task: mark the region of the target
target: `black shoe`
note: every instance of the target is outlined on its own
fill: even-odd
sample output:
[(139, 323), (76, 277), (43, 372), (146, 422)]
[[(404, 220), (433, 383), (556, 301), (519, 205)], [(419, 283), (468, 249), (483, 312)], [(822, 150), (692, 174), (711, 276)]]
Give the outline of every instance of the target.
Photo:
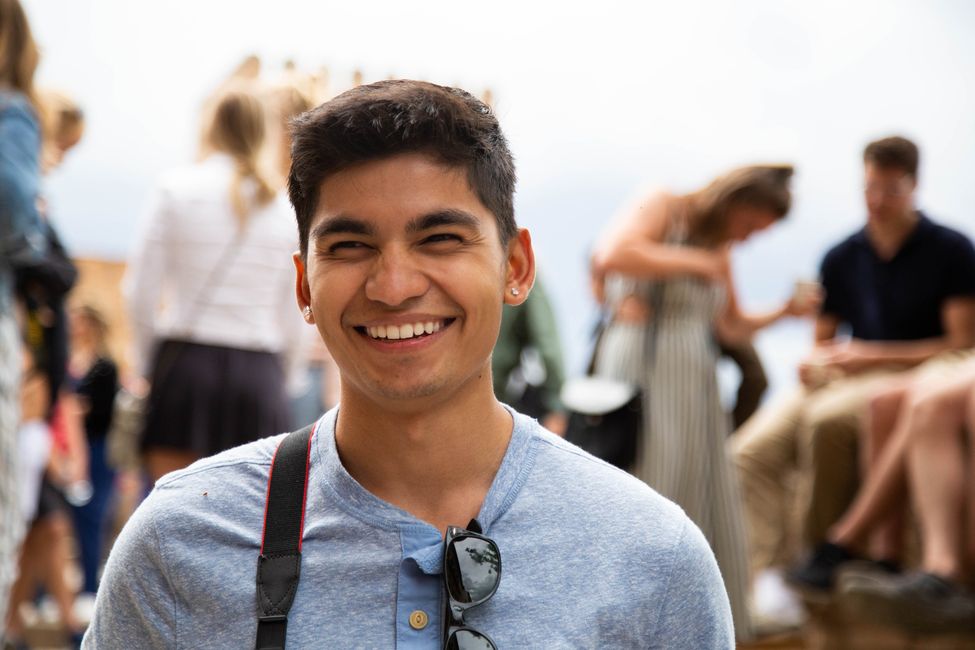
[(958, 584), (931, 573), (916, 572), (902, 575), (889, 575), (875, 574), (871, 577), (860, 575), (840, 580), (840, 596), (844, 606), (860, 617), (916, 633), (975, 633), (975, 597)]
[(867, 580), (877, 575), (887, 576), (900, 574), (902, 571), (900, 564), (896, 561), (886, 560), (860, 559), (850, 561), (843, 564), (834, 574), (834, 584), (840, 586), (845, 582), (856, 581), (856, 576), (866, 576)]
[(827, 592), (832, 589), (838, 568), (846, 563), (860, 558), (845, 547), (828, 542), (824, 542), (815, 547), (806, 561), (790, 570), (786, 574), (786, 580), (794, 586), (804, 590), (810, 590), (818, 592)]

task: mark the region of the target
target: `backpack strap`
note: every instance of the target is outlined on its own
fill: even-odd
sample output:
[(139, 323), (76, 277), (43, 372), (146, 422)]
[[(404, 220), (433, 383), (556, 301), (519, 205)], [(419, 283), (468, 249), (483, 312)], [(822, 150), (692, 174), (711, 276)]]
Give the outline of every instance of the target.
[(297, 589), (300, 571), (301, 551), (311, 441), (318, 424), (288, 434), (277, 447), (269, 474), (261, 552), (257, 567), (257, 595), (259, 611), (255, 650), (285, 650), (287, 617)]

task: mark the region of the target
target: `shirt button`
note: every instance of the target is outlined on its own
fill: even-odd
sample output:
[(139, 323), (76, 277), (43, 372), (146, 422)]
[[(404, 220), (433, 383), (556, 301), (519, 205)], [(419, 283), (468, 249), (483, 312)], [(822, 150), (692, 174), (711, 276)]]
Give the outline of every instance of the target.
[(409, 621), (410, 626), (415, 630), (422, 630), (427, 626), (429, 619), (427, 613), (421, 610), (415, 610), (410, 614)]

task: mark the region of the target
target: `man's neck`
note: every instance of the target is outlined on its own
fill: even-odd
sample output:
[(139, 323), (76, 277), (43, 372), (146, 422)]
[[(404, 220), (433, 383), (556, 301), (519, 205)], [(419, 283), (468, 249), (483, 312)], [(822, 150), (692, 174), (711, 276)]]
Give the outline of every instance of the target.
[(872, 219), (868, 221), (866, 228), (868, 239), (876, 252), (881, 259), (889, 260), (894, 257), (915, 229), (920, 219), (919, 213), (914, 208), (894, 219), (884, 222), (879, 222)]
[(487, 390), (459, 391), (446, 400), (414, 409), (389, 409), (350, 390), (343, 389), (336, 427), (336, 444), (344, 467), (364, 488), (379, 498), (408, 512), (443, 531), (447, 525), (464, 525), (477, 515), (505, 454), (512, 432), (513, 423), (510, 415), (496, 399), (488, 381)]

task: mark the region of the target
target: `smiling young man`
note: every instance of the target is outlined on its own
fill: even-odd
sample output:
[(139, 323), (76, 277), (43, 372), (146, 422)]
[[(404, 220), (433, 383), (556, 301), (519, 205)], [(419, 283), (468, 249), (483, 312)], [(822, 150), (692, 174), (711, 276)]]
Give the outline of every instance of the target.
[[(729, 606), (712, 553), (698, 530), (679, 509), (627, 474), (591, 457), (495, 400), (489, 363), (504, 305), (520, 305), (531, 291), (535, 263), (529, 233), (516, 227), (513, 215), (514, 167), (504, 136), (489, 108), (463, 91), (412, 81), (385, 81), (351, 90), (299, 118), (294, 126), (293, 163), (289, 186), (299, 225), (300, 250), (295, 256), (298, 302), (306, 320), (316, 326), (341, 372), (340, 405), (322, 417), (311, 437), (299, 578), (287, 624), (287, 647), (438, 648), (610, 647), (731, 648), (734, 643)], [(281, 436), (233, 449), (163, 478), (126, 526), (109, 558), (86, 647), (250, 647), (256, 640), (258, 612), (255, 578), (270, 467)], [(476, 595), (468, 603), (444, 587), (457, 579)]]

